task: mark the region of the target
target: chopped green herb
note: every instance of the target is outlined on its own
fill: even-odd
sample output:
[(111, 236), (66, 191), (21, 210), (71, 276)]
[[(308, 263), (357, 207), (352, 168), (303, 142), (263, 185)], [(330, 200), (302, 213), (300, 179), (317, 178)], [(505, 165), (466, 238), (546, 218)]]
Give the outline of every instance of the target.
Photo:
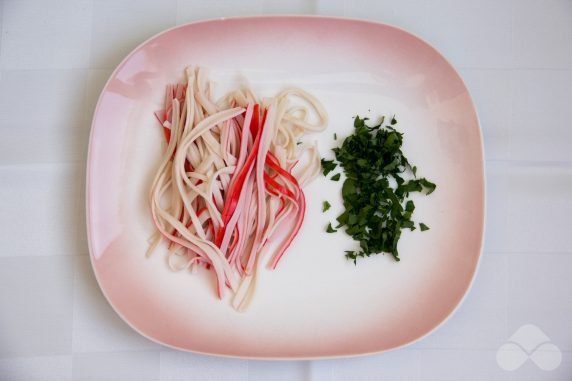
[[(421, 192), (428, 195), (436, 189), (436, 185), (425, 178), (417, 178), (417, 167), (411, 166), (402, 151), (403, 134), (394, 128), (398, 121), (393, 116), (387, 125), (383, 117), (378, 125), (370, 126), (366, 124), (368, 119), (357, 116), (354, 119), (354, 133), (343, 140), (341, 146), (333, 149), (336, 159), (344, 170), (345, 176), (341, 191), (343, 200), (344, 210), (336, 219), (338, 223), (336, 229), (345, 228), (345, 232), (359, 243), (360, 249), (345, 252), (346, 258), (356, 263), (358, 258), (383, 253), (390, 253), (399, 262), (398, 243), (403, 229), (415, 230), (416, 226), (412, 219), (415, 208), (413, 201), (409, 199), (410, 193)], [(325, 175), (337, 167), (335, 162), (322, 159), (322, 165)], [(341, 178), (339, 173), (330, 178), (336, 182)], [(419, 224), (420, 230), (424, 231), (429, 228), (424, 224)], [(336, 231), (329, 223), (327, 232)]]
[(364, 127), (367, 120), (369, 120), (369, 118), (366, 118), (360, 119), (359, 116), (356, 116), (354, 120), (354, 127), (358, 128), (359, 127)]
[(426, 194), (428, 195), (432, 193), (436, 188), (436, 185), (433, 183), (429, 181), (424, 178), (420, 178), (422, 179), (419, 179), (420, 184), (422, 185), (425, 190), (426, 188)]
[(356, 264), (357, 266), (357, 255), (355, 251), (345, 251), (345, 257), (349, 260), (353, 260), (355, 266)]
[(337, 230), (334, 229), (331, 225), (331, 223), (329, 223), (326, 229), (326, 232), (329, 233), (333, 233), (337, 231)]
[(323, 204), (323, 206), (322, 211), (325, 212), (330, 209), (331, 205), (328, 201), (324, 201)]
[(419, 226), (421, 231), (425, 231), (431, 229), (428, 226), (423, 223), (420, 223)]
[(321, 165), (323, 169), (323, 173), (325, 177), (329, 172), (330, 172), (335, 169), (337, 165), (333, 160), (329, 160), (321, 159)]
[(335, 132), (333, 135), (334, 140), (337, 140), (337, 135)]

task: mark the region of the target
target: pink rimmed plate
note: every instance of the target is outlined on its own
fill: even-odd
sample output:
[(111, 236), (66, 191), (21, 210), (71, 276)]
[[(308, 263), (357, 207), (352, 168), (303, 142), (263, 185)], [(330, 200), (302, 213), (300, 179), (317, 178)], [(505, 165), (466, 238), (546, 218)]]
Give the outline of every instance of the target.
[[(229, 356), (284, 359), (350, 356), (391, 350), (416, 341), (440, 326), (460, 304), (475, 276), (482, 248), (485, 197), (482, 138), (475, 109), (465, 84), (452, 66), (429, 44), (401, 29), (378, 23), (337, 18), (288, 16), (221, 19), (182, 25), (159, 34), (136, 48), (115, 70), (101, 94), (94, 116), (89, 148), (87, 184), (88, 236), (93, 267), (101, 289), (117, 313), (134, 329), (151, 340), (182, 350)], [(147, 199), (148, 190), (161, 153), (161, 133), (152, 113), (161, 107), (166, 84), (181, 80), (184, 67), (191, 64), (207, 67), (220, 93), (246, 79), (260, 95), (271, 95), (284, 86), (300, 86), (319, 97), (330, 115), (328, 131), (308, 137), (318, 143), (323, 156), (331, 156), (334, 131), (340, 139), (352, 132), (352, 117), (357, 114), (374, 118), (382, 114), (397, 114), (398, 126), (405, 134), (405, 153), (419, 168), (419, 173), (439, 184), (436, 192), (428, 197), (416, 197), (415, 220), (431, 226), (429, 232), (405, 232), (400, 242), (401, 263), (395, 263), (389, 255), (359, 260), (357, 267), (345, 259), (343, 251), (356, 247), (344, 234), (325, 234), (325, 226), (341, 212), (340, 184), (321, 177), (307, 187), (308, 210), (302, 230), (276, 271), (262, 271), (255, 299), (247, 313), (237, 313), (231, 308), (228, 297), (222, 301), (216, 299), (213, 276), (205, 271), (172, 273), (166, 265), (164, 247), (147, 260), (145, 254), (153, 231)], [(324, 199), (334, 206), (326, 213), (321, 212)]]

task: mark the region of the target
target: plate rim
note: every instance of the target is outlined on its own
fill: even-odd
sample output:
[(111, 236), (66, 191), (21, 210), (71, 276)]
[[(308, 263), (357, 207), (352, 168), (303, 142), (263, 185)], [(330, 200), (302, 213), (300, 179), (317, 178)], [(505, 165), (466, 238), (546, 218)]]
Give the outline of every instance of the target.
[[(416, 34), (398, 26), (384, 22), (351, 17), (318, 15), (270, 14), (268, 15), (248, 15), (210, 18), (184, 23), (170, 27), (155, 34), (146, 39), (131, 50), (112, 71), (101, 90), (91, 119), (85, 168), (85, 200), (87, 240), (90, 264), (98, 286), (106, 300), (116, 314), (132, 329), (142, 336), (154, 343), (173, 349), (186, 352), (232, 359), (260, 360), (275, 361), (318, 360), (353, 358), (390, 352), (410, 346), (428, 337), (445, 324), (458, 310), (465, 301), (474, 284), (480, 270), (484, 249), (487, 215), (487, 194), (486, 159), (482, 126), (476, 104), (465, 81), (460, 73), (445, 55), (425, 39)], [(259, 20), (262, 19), (314, 19), (361, 23), (387, 27), (412, 36), (434, 51), (437, 55), (441, 57), (459, 79), (466, 91), (475, 116), (478, 132), (478, 141), (480, 146), (482, 189), (482, 202), (483, 206), (479, 246), (475, 268), (462, 296), (446, 317), (425, 333), (413, 339), (399, 345), (379, 350), (367, 351), (357, 353), (308, 356), (262, 356), (236, 355), (190, 349), (169, 344), (146, 334), (132, 324), (119, 310), (111, 300), (101, 282), (95, 265), (92, 244), (93, 240), (91, 236), (92, 228), (90, 221), (90, 178), (92, 158), (92, 143), (94, 139), (95, 123), (103, 96), (109, 84), (119, 71), (140, 48), (157, 38), (178, 29), (200, 24), (219, 23), (227, 21), (238, 21)]]

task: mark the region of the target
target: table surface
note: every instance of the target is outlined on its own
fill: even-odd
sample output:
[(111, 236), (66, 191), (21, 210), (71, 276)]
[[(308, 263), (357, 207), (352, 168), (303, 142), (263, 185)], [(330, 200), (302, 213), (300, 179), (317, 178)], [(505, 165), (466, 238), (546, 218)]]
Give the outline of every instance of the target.
[[(0, 8), (0, 381), (69, 380), (313, 380), (568, 380), (572, 379), (572, 146), (572, 0), (391, 1), (387, 0), (317, 1), (223, 0), (57, 0), (3, 0)], [(383, 354), (350, 359), (271, 362), (220, 358), (173, 351), (144, 339), (127, 326), (112, 310), (97, 287), (90, 265), (85, 235), (84, 187), (86, 152), (90, 122), (97, 97), (114, 66), (141, 41), (168, 27), (198, 19), (252, 14), (319, 14), (373, 19), (402, 27), (429, 41), (449, 59), (463, 76), (477, 104), (485, 140), (487, 175), (487, 229), (483, 259), (474, 287), (457, 313), (432, 335), (407, 348)], [(516, 358), (527, 360), (517, 369), (507, 370)]]

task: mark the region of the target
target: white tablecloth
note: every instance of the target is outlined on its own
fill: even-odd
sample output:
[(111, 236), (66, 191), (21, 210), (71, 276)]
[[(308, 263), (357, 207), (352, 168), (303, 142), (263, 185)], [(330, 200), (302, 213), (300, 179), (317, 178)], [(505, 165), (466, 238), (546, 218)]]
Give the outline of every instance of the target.
[[(3, 0), (0, 9), (0, 381), (164, 380), (314, 380), (571, 380), (572, 373), (572, 1), (568, 0), (418, 0), (348, 0), (344, 1), (196, 0)], [(140, 337), (112, 311), (96, 285), (89, 262), (85, 235), (84, 194), (85, 158), (90, 121), (99, 92), (114, 66), (136, 45), (160, 30), (188, 21), (223, 16), (279, 13), (312, 13), (374, 19), (406, 28), (434, 44), (460, 70), (476, 101), (485, 138), (487, 166), (487, 232), (483, 260), (474, 287), (457, 313), (432, 336), (399, 351), (358, 358), (321, 361), (268, 362), (217, 358), (169, 350)], [(520, 358), (526, 361), (515, 370), (510, 359)]]

